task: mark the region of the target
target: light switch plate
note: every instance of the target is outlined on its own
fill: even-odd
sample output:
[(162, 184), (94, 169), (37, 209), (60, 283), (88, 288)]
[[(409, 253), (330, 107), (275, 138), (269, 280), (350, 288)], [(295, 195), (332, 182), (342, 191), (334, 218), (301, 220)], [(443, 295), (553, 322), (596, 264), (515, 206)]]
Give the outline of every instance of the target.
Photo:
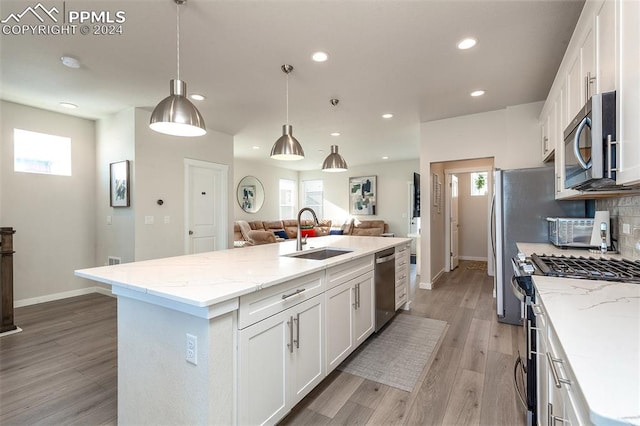
[(630, 234), (631, 232), (630, 228), (630, 224), (627, 223), (623, 223), (622, 228), (622, 233), (625, 234)]
[(145, 225), (149, 225), (154, 224), (154, 216), (145, 216), (145, 220), (144, 221)]

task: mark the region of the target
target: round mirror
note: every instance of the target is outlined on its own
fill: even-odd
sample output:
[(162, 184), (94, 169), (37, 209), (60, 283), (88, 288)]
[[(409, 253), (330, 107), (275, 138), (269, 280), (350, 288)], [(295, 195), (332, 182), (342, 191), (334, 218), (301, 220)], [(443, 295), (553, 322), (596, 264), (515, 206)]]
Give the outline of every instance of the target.
[(259, 211), (263, 204), (264, 200), (264, 189), (262, 184), (256, 177), (250, 176), (244, 176), (239, 183), (237, 189), (237, 200), (243, 211), (250, 213), (255, 213)]

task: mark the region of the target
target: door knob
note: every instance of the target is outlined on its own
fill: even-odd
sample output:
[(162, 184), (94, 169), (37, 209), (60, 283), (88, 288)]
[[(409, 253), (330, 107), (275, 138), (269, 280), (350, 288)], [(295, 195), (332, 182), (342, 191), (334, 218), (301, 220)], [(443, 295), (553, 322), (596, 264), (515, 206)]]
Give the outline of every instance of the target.
[(188, 231), (189, 235), (193, 235), (195, 233), (191, 230)]

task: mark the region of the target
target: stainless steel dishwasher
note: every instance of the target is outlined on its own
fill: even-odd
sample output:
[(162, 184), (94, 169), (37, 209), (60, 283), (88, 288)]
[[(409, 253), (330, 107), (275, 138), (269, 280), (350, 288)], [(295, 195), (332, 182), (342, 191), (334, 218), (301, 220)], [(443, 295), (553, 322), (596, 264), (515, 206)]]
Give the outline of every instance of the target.
[(376, 308), (375, 327), (376, 333), (395, 315), (395, 248), (391, 248), (379, 252), (375, 254), (375, 304)]

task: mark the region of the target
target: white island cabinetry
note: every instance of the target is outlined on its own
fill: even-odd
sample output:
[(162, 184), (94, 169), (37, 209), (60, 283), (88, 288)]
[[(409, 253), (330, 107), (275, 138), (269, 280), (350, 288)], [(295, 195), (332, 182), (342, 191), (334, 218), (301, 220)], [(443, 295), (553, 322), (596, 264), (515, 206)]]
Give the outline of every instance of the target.
[(327, 329), (326, 333), (327, 373), (332, 371), (368, 337), (374, 332), (375, 323), (374, 298), (375, 294), (373, 272), (373, 256), (372, 256), (327, 270), (328, 288), (326, 295), (326, 323)]
[(323, 349), (324, 333), (324, 298), (322, 292), (324, 288), (324, 273), (317, 273), (267, 290), (242, 297), (240, 303), (240, 324), (246, 311), (257, 314), (261, 312), (264, 318), (254, 317), (260, 320), (239, 331), (238, 402), (239, 424), (256, 424), (273, 423), (284, 416), (292, 407), (325, 377), (324, 353)]
[[(410, 243), (410, 239), (390, 237), (327, 236), (314, 238), (305, 251), (331, 247), (344, 253), (337, 256), (318, 260), (295, 257), (296, 246), (294, 241), (144, 261), (75, 271), (76, 275), (110, 285), (118, 300), (118, 422), (123, 425), (164, 424), (274, 424), (280, 420), (327, 375), (327, 355), (346, 333), (350, 337), (347, 352), (351, 352), (374, 331), (374, 296), (373, 262), (375, 253)], [(345, 290), (343, 299), (330, 299), (338, 290)], [(346, 312), (347, 321), (338, 320)]]

